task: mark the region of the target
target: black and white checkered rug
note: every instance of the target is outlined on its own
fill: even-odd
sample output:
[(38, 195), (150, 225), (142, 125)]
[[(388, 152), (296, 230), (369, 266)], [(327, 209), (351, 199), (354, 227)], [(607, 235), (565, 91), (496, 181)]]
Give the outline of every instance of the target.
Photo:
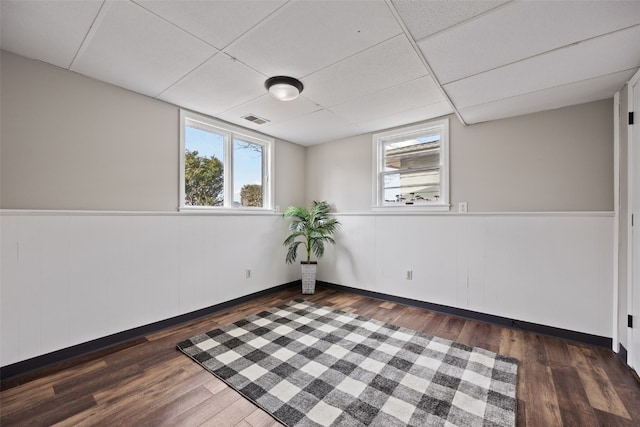
[(470, 347), (447, 340), (300, 300), (296, 300), (179, 343), (180, 350), (287, 426), (515, 426), (517, 360), (481, 349)]

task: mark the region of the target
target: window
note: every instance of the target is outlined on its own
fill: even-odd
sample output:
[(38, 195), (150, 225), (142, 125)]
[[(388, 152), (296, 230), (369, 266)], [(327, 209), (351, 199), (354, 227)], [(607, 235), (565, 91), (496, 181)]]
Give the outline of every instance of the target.
[(180, 150), (181, 154), (180, 181), (180, 208), (203, 208), (272, 209), (271, 161), (273, 146), (273, 139), (245, 129), (227, 124), (208, 117), (181, 110), (180, 118), (181, 124)]
[(449, 210), (448, 165), (448, 119), (400, 129), (373, 135), (375, 169), (375, 184), (374, 207), (419, 207), (436, 210)]

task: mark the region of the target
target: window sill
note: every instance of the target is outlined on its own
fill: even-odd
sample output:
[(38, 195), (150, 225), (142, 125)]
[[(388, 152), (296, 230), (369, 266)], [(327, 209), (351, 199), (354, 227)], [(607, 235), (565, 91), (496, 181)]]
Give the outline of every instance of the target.
[(217, 207), (195, 206), (182, 206), (178, 208), (178, 212), (182, 214), (211, 215), (268, 215), (279, 214), (275, 209), (263, 208), (237, 208)]
[(376, 206), (372, 207), (372, 212), (383, 213), (392, 213), (390, 214), (401, 212), (405, 213), (412, 212), (446, 212), (450, 211), (451, 205), (447, 204), (441, 204), (437, 205), (404, 205), (382, 206)]

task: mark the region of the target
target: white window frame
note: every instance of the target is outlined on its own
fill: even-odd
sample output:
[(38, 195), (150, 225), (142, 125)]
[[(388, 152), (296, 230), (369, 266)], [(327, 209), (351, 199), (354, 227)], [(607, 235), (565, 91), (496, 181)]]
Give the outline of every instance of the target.
[[(179, 211), (198, 210), (223, 211), (228, 210), (249, 212), (254, 211), (274, 211), (273, 153), (275, 143), (274, 139), (241, 127), (232, 125), (213, 118), (185, 110), (180, 110), (180, 135), (179, 206)], [(224, 136), (224, 206), (193, 206), (185, 204), (185, 127), (188, 120), (197, 122)], [(236, 138), (244, 141), (260, 145), (264, 148), (262, 155), (263, 207), (233, 207), (233, 143)]]
[[(380, 133), (373, 134), (373, 210), (381, 212), (390, 211), (449, 211), (450, 207), (449, 200), (449, 118), (428, 122), (423, 124), (408, 126)], [(404, 135), (426, 133), (433, 133), (435, 130), (441, 134), (440, 151), (440, 196), (438, 201), (427, 201), (411, 204), (406, 204), (385, 202), (383, 177), (385, 160), (384, 155), (384, 142)]]

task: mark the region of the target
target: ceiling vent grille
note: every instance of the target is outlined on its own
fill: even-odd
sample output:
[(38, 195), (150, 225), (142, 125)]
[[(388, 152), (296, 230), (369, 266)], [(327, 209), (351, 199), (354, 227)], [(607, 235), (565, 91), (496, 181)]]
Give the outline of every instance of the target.
[(269, 122), (269, 120), (262, 118), (252, 114), (249, 114), (242, 117), (244, 119), (254, 123), (254, 124), (261, 125)]

